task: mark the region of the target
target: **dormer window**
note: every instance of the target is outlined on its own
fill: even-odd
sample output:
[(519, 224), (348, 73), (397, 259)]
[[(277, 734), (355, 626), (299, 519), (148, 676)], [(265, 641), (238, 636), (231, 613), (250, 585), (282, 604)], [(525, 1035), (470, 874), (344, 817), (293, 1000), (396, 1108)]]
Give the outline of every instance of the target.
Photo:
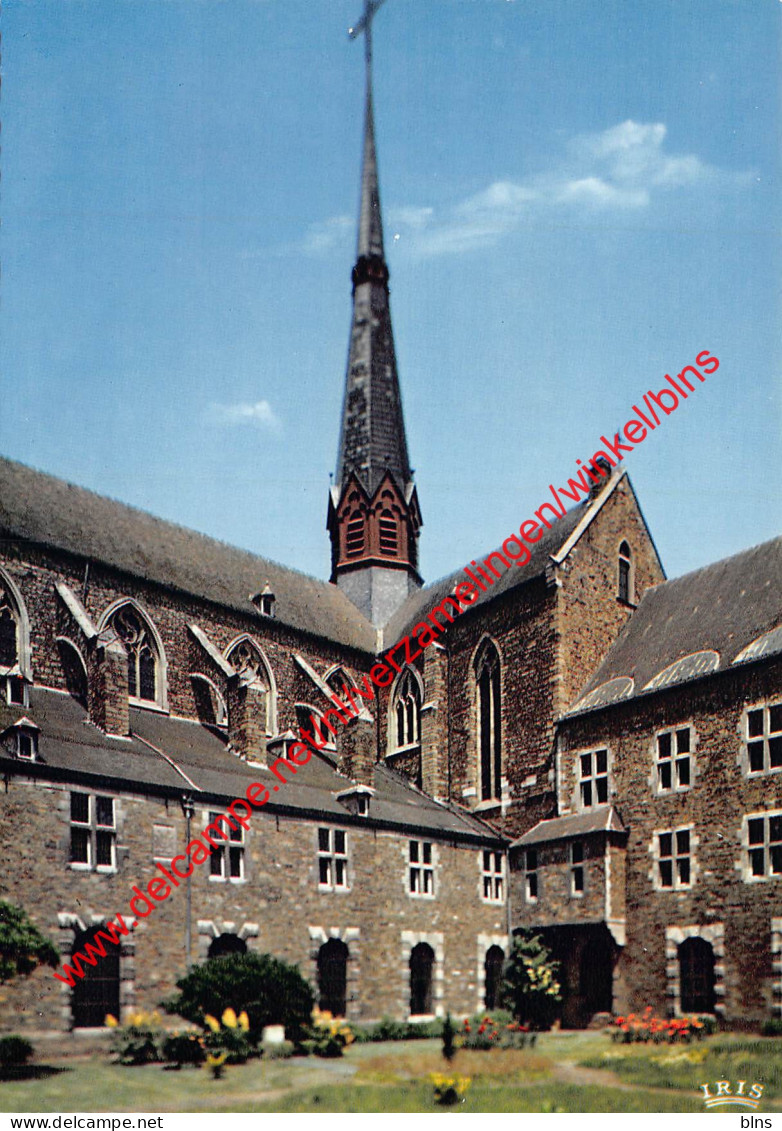
[(6, 747), (10, 747), (13, 753), (21, 760), (34, 761), (38, 753), (38, 739), (39, 729), (31, 719), (24, 717), (17, 721), (5, 731)]
[(9, 705), (27, 707), (28, 705), (28, 698), (27, 685), (23, 678), (17, 675), (12, 675), (7, 677), (5, 682), (6, 700)]
[(267, 580), (263, 590), (249, 598), (263, 616), (274, 617), (274, 606), (276, 598)]
[(358, 785), (336, 795), (336, 800), (345, 807), (348, 811), (357, 816), (368, 817), (370, 808), (370, 803), (375, 791), (370, 786)]

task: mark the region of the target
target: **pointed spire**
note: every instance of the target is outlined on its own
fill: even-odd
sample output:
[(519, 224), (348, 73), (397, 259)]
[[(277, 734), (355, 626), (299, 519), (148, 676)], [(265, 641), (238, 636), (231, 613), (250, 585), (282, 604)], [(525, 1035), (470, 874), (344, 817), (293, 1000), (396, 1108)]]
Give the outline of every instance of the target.
[(357, 246), (357, 259), (375, 257), (384, 260), (384, 251), (374, 124), (374, 118), (371, 82), (371, 70), (368, 65), (365, 113), (364, 140), (360, 212)]
[(409, 461), (392, 330), (388, 285), (389, 274), (384, 252), (373, 106), (371, 32), (372, 19), (383, 0), (365, 0), (364, 15), (349, 35), (365, 34), (366, 82), (362, 173), (356, 262), (352, 272), (353, 310), (336, 475), (330, 493), (328, 524), (332, 543), (332, 577), (374, 624), (383, 624), (409, 593), (421, 584), (417, 569), (417, 546), (421, 516)]

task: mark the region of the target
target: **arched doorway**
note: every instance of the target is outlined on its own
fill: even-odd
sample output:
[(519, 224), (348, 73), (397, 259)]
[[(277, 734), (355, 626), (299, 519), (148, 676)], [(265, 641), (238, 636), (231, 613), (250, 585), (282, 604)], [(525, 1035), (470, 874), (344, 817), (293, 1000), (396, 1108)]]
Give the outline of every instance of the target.
[(247, 952), (246, 942), (234, 934), (228, 933), (224, 933), (213, 940), (208, 949), (208, 958), (211, 959), (236, 954), (241, 955)]
[(410, 961), (410, 1015), (416, 1015), (433, 1014), (432, 978), (434, 961), (434, 950), (426, 943), (419, 943), (411, 950)]
[(317, 960), (317, 969), (320, 1009), (329, 1012), (335, 1017), (344, 1017), (346, 1013), (348, 946), (339, 939), (333, 938), (320, 947)]
[(98, 957), (94, 967), (81, 962), (85, 977), (75, 980), (72, 999), (73, 1028), (92, 1028), (103, 1027), (107, 1013), (119, 1020), (120, 1010), (120, 956), (119, 947), (100, 939), (95, 945), (95, 936), (101, 927), (97, 926), (77, 935), (74, 940), (72, 954), (85, 953), (85, 945), (90, 944), (105, 951), (105, 957)]
[(486, 1010), (494, 1010), (499, 1008), (502, 983), (502, 976), (505, 957), (504, 951), (498, 945), (494, 945), (487, 950), (484, 964), (485, 974), (485, 985), (484, 1002)]
[(678, 950), (680, 981), (680, 1008), (683, 1013), (713, 1013), (715, 1004), (715, 984), (714, 955), (712, 945), (700, 937), (690, 937), (679, 945)]

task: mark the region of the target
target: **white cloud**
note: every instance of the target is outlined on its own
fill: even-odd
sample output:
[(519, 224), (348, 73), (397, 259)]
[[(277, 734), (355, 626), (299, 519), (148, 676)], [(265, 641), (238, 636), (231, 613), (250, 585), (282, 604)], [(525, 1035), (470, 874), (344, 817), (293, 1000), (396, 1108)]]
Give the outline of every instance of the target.
[(355, 232), (355, 219), (346, 215), (340, 215), (312, 225), (309, 229), (304, 240), (303, 249), (306, 253), (316, 255), (329, 251), (338, 246)]
[(210, 405), (207, 414), (207, 418), (210, 423), (225, 426), (251, 425), (275, 431), (280, 430), (281, 424), (268, 401), (262, 400), (253, 403), (238, 403), (229, 405), (214, 403)]
[[(746, 183), (747, 174), (736, 175), (709, 165), (694, 154), (671, 154), (666, 151), (667, 127), (662, 123), (643, 123), (627, 120), (596, 134), (581, 135), (571, 139), (554, 170), (518, 181), (498, 180), (440, 213), (431, 207), (409, 206), (389, 211), (395, 241), (421, 256), (453, 254), (495, 244), (500, 238), (554, 210), (596, 214), (614, 211), (640, 211), (649, 207), (660, 193), (695, 187)], [(339, 217), (310, 232), (309, 243), (322, 249), (329, 245), (325, 234), (354, 229), (355, 221), (348, 217)]]

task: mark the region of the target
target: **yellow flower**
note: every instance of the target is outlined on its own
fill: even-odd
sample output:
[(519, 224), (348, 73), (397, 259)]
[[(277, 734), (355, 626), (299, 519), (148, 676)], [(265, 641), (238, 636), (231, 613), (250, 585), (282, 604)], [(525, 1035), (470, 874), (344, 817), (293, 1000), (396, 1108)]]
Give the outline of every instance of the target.
[(223, 1011), (222, 1020), (223, 1025), (231, 1029), (235, 1029), (237, 1026), (237, 1018), (234, 1010), (230, 1006)]
[(116, 1018), (111, 1014), (107, 1014), (104, 1020), (104, 1024), (108, 1027), (115, 1028), (113, 1027), (118, 1027), (118, 1022)]
[(247, 1012), (243, 1010), (239, 1015), (238, 1020), (239, 1027), (245, 1032), (249, 1031), (250, 1025), (248, 1016)]
[(220, 1031), (220, 1023), (210, 1014), (206, 1014), (204, 1020), (205, 1022), (212, 1032), (217, 1033)]
[(223, 1064), (227, 1058), (227, 1052), (221, 1052), (217, 1054), (207, 1053), (207, 1064), (211, 1067), (219, 1066)]

